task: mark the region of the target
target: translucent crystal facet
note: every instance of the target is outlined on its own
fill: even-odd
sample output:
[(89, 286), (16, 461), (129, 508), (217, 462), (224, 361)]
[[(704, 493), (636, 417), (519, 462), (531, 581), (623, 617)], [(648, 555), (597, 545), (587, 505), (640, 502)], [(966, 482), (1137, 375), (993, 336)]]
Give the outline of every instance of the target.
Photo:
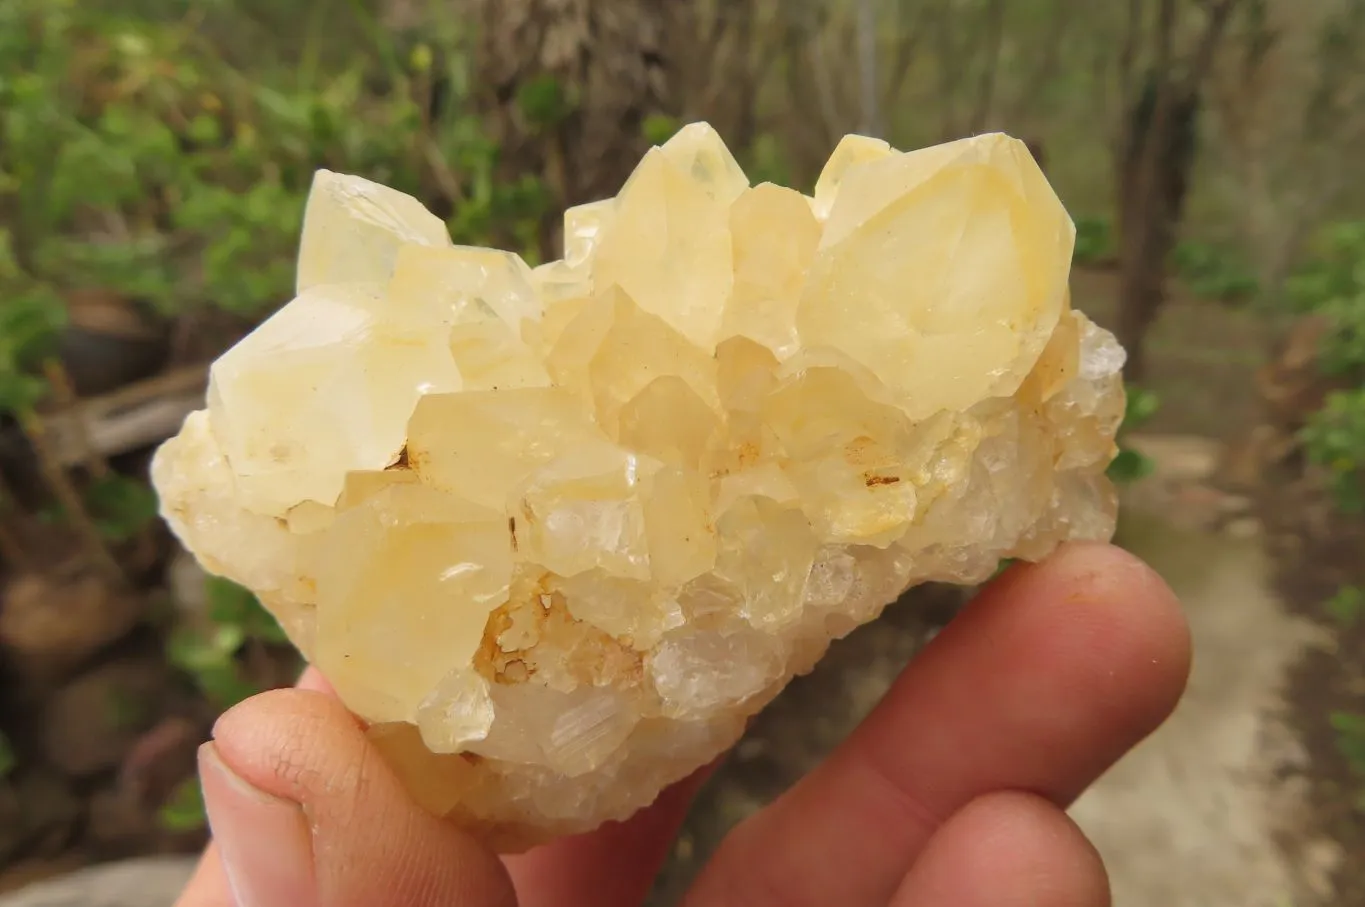
[(307, 207), (296, 298), (214, 364), (207, 404), (158, 453), (152, 468), (166, 520), (206, 568), (251, 587), (369, 728), (368, 736), (424, 808), (461, 823), (507, 851), (628, 816), (737, 740), (746, 720), (819, 658), (830, 640), (873, 618), (908, 586), (925, 581), (979, 583), (1005, 558), (1041, 559), (1066, 539), (1108, 539), (1116, 503), (1105, 473), (1124, 408), (1121, 347), (1069, 303), (1072, 222), (1021, 142), (990, 134), (904, 154), (879, 141), (851, 135), (837, 147), (811, 195), (749, 180), (713, 129), (696, 123), (648, 154), (618, 196), (566, 212), (563, 258), (531, 269), (513, 253), (452, 246), (442, 224), (414, 199), (357, 177), (319, 172)]

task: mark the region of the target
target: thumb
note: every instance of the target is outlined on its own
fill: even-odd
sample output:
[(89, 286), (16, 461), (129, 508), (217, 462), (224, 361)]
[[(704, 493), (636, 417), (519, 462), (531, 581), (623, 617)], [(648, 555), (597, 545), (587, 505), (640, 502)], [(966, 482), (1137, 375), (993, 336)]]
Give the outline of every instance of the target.
[(214, 845), (204, 860), (219, 859), (222, 868), (205, 866), (177, 907), (381, 907), (438, 907), (455, 903), (472, 907), (510, 907), (516, 903), (511, 884), (500, 861), (462, 830), (419, 809), (342, 705), (324, 693), (296, 688), (259, 694), (223, 714), (214, 728), (214, 740), (200, 749), (200, 774)]

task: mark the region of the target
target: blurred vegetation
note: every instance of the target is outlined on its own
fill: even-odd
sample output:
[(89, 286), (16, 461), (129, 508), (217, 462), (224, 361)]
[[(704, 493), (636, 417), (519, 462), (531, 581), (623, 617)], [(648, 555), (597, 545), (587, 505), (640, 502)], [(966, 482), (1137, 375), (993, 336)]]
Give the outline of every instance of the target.
[[(194, 326), (214, 312), (227, 341), (291, 296), (295, 254), (306, 195), (317, 168), (360, 173), (423, 199), (446, 222), (456, 242), (501, 244), (534, 256), (547, 194), (535, 173), (509, 180), (495, 173), (499, 154), (471, 100), (471, 32), (454, 16), (431, 16), (423, 24), (419, 41), (380, 23), (374, 3), (316, 1), (288, 9), (250, 0), (192, 3), (144, 0), (111, 6), (64, 0), (14, 0), (0, 5), (0, 416), (15, 419), (35, 453), (52, 499), (41, 515), (70, 525), (112, 584), (124, 581), (117, 548), (141, 537), (156, 520), (156, 499), (143, 480), (117, 474), (92, 456), (73, 474), (50, 447), (50, 420), (74, 402), (58, 354), (74, 294), (94, 289), (151, 323)], [(570, 102), (553, 79), (525, 85), (517, 100), (533, 123), (553, 122)], [(221, 639), (180, 653), (201, 672), (216, 670), (238, 627), (230, 621)], [(0, 481), (0, 513), (12, 512), (16, 495)], [(13, 564), (27, 559), (7, 549)]]
[(169, 662), (189, 676), (205, 697), (220, 708), (226, 709), (260, 691), (244, 675), (239, 657), (245, 648), (258, 645), (288, 645), (288, 640), (275, 618), (269, 614), (251, 592), (232, 582), (218, 577), (209, 577), (206, 582), (208, 622), (203, 626), (189, 625), (178, 627), (168, 642), (167, 653)]
[(1354, 806), (1359, 811), (1365, 814), (1365, 715), (1345, 712), (1335, 712), (1330, 717), (1330, 721), (1338, 736), (1338, 747), (1352, 771), (1363, 785), (1356, 792)]
[[(110, 291), (165, 319), (216, 309), (254, 320), (288, 297), (303, 202), (316, 167), (360, 173), (415, 195), (446, 219), (457, 242), (506, 244), (537, 258), (539, 224), (555, 197), (540, 172), (509, 176), (479, 103), (471, 4), (316, 0), (284, 7), (259, 0), (135, 0), (117, 9), (69, 0), (11, 0), (0, 9), (0, 293), (23, 327), (0, 331), (0, 410), (16, 411), (41, 399), (45, 386), (31, 377), (45, 341), (61, 328), (66, 294), (85, 286)], [(1125, 96), (1157, 50), (1148, 43), (1156, 21), (1132, 21), (1121, 5), (1062, 0), (878, 1), (873, 82), (856, 66), (858, 2), (715, 1), (692, 3), (680, 23), (657, 14), (696, 50), (672, 64), (669, 109), (646, 110), (641, 130), (652, 142), (664, 139), (685, 119), (704, 116), (730, 138), (755, 179), (808, 187), (838, 135), (871, 127), (905, 148), (975, 131), (1003, 129), (1040, 142), (1053, 180), (1078, 217), (1077, 262), (1114, 262), (1123, 249), (1115, 191)], [(1203, 145), (1184, 238), (1173, 250), (1170, 264), (1198, 296), (1242, 302), (1278, 285), (1282, 259), (1297, 260), (1298, 236), (1335, 205), (1351, 203), (1348, 138), (1362, 129), (1361, 116), (1332, 117), (1354, 99), (1356, 65), (1337, 58), (1362, 26), (1356, 3), (1300, 6), (1279, 0), (1200, 4), (1181, 0), (1177, 30), (1191, 38), (1217, 25), (1200, 131), (1218, 139)], [(525, 130), (547, 134), (591, 99), (590, 89), (531, 68), (507, 100)], [(1231, 7), (1228, 21), (1206, 22), (1209, 8)], [(1326, 82), (1327, 51), (1335, 48), (1333, 80)], [(792, 96), (811, 99), (810, 107), (791, 108)], [(407, 9), (405, 24), (394, 25), (395, 8)]]
[(1160, 399), (1155, 393), (1136, 386), (1128, 386), (1125, 413), (1118, 435), (1119, 451), (1108, 470), (1110, 478), (1119, 483), (1130, 483), (1150, 475), (1155, 466), (1151, 458), (1125, 443), (1129, 435), (1151, 419), (1160, 408)]
[(1203, 299), (1231, 303), (1245, 302), (1255, 299), (1260, 294), (1260, 283), (1250, 266), (1232, 249), (1190, 240), (1177, 245), (1173, 253), (1173, 269), (1191, 293)]
[(1365, 513), (1365, 220), (1334, 225), (1324, 230), (1316, 246), (1316, 255), (1286, 284), (1292, 301), (1299, 309), (1319, 315), (1327, 320), (1319, 361), (1323, 372), (1342, 386), (1328, 395), (1324, 406), (1310, 417), (1302, 435), (1309, 457), (1328, 472), (1335, 499), (1342, 511), (1353, 514)]
[(1116, 249), (1112, 222), (1106, 217), (1075, 217), (1076, 235), (1073, 262), (1080, 265), (1095, 265), (1112, 262)]
[[(313, 2), (289, 54), (255, 56), (246, 71), (216, 41), (209, 9), (231, 5), (194, 4), (178, 17), (116, 12), (70, 0), (14, 0), (0, 8), (0, 207), (4, 216), (5, 292), (10, 305), (35, 300), (49, 308), (73, 287), (99, 286), (170, 316), (206, 305), (253, 316), (289, 297), (304, 198), (319, 167), (364, 174), (443, 208), (456, 241), (517, 240), (528, 247), (544, 196), (533, 174), (511, 184), (493, 179), (496, 152), (469, 106), (468, 37), (452, 22), (406, 50), (358, 6)], [(527, 91), (537, 115), (551, 116), (560, 101), (553, 85)], [(338, 15), (354, 17), (344, 49), (325, 47), (338, 29)], [(242, 5), (236, 31), (250, 27), (249, 4)]]
[(195, 831), (205, 828), (207, 824), (207, 818), (202, 789), (198, 775), (186, 779), (177, 785), (167, 802), (159, 810), (157, 816), (158, 824), (164, 829), (174, 832), (186, 832)]
[(1324, 605), (1324, 609), (1329, 616), (1344, 629), (1354, 628), (1365, 616), (1365, 588), (1352, 585), (1340, 588)]

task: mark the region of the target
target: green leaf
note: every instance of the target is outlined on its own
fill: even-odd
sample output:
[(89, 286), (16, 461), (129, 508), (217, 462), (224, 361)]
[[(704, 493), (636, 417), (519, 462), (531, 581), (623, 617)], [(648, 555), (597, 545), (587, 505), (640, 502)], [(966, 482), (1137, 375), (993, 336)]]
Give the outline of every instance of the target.
[(1175, 268), (1195, 295), (1226, 302), (1244, 301), (1255, 297), (1260, 291), (1259, 282), (1243, 259), (1231, 250), (1211, 245), (1186, 241), (1177, 246), (1172, 257)]
[(431, 70), (433, 63), (433, 53), (429, 44), (419, 43), (413, 47), (409, 55), (409, 65), (413, 72), (420, 73), (425, 73)]
[(1345, 586), (1337, 591), (1330, 599), (1324, 603), (1324, 609), (1331, 618), (1346, 628), (1354, 627), (1365, 615), (1365, 590), (1358, 586)]
[(245, 588), (222, 577), (210, 577), (206, 580), (209, 617), (218, 625), (221, 632), (230, 632), (234, 630), (241, 633), (242, 639), (251, 638), (274, 644), (283, 644), (289, 642), (286, 635), (276, 619), (262, 606), (257, 597)]
[(218, 143), (221, 139), (221, 129), (217, 119), (204, 113), (199, 113), (191, 121), (187, 131), (189, 136), (193, 141), (207, 145)]
[(6, 368), (4, 363), (0, 361), (0, 412), (19, 414), (30, 411), (43, 399), (47, 391), (46, 382), (33, 376), (20, 373), (12, 368)]
[(55, 352), (60, 333), (66, 323), (66, 308), (62, 297), (51, 287), (45, 284), (31, 283), (17, 291), (8, 291), (0, 307), (0, 349), (15, 367), (21, 369), (32, 369)]
[(144, 483), (125, 476), (112, 474), (95, 481), (85, 490), (86, 501), (101, 532), (108, 540), (119, 542), (135, 537), (154, 521), (158, 514), (158, 499), (153, 490)]
[(1146, 477), (1154, 471), (1155, 465), (1150, 458), (1132, 449), (1121, 449), (1108, 468), (1108, 475), (1114, 482), (1123, 483), (1130, 483)]
[(1365, 512), (1365, 386), (1356, 390), (1335, 392), (1329, 395), (1321, 408), (1309, 416), (1300, 434), (1310, 461), (1327, 470), (1337, 509), (1349, 514)]
[(245, 639), (245, 633), (236, 627), (219, 627), (208, 639), (190, 629), (181, 629), (172, 634), (167, 644), (167, 658), (171, 664), (188, 675), (207, 697), (222, 708), (227, 708), (258, 692), (253, 686), (242, 679), (234, 655)]
[(1141, 426), (1150, 420), (1160, 408), (1160, 397), (1153, 392), (1137, 386), (1128, 386), (1126, 393), (1125, 415), (1121, 427), (1123, 431), (1130, 431)]
[(654, 145), (662, 145), (675, 135), (683, 124), (675, 117), (657, 113), (646, 116), (642, 125), (642, 132), (645, 139)]
[(158, 811), (158, 822), (163, 829), (173, 832), (188, 832), (200, 830), (206, 826), (207, 820), (201, 785), (197, 777), (192, 777), (180, 783), (175, 789), (168, 800)]
[(1101, 217), (1078, 217), (1076, 221), (1076, 234), (1073, 261), (1079, 264), (1095, 263), (1110, 258), (1115, 252), (1112, 224), (1109, 219)]
[(516, 96), (516, 103), (522, 115), (533, 128), (541, 130), (552, 128), (565, 120), (572, 112), (573, 106), (561, 83), (553, 75), (543, 74), (526, 81), (519, 86)]
[(1346, 759), (1353, 772), (1365, 777), (1365, 714), (1338, 711), (1331, 714), (1329, 720), (1332, 727), (1336, 732), (1338, 749)]

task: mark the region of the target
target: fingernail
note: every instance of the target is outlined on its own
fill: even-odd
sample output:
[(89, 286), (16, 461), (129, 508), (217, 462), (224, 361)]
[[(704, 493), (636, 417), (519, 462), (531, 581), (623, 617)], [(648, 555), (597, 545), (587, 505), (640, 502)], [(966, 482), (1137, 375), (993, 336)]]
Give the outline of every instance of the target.
[(239, 776), (223, 761), (213, 743), (206, 743), (199, 749), (199, 769), (208, 821), (237, 907), (308, 907), (315, 904), (312, 846), (308, 822), (300, 805), (259, 790)]

